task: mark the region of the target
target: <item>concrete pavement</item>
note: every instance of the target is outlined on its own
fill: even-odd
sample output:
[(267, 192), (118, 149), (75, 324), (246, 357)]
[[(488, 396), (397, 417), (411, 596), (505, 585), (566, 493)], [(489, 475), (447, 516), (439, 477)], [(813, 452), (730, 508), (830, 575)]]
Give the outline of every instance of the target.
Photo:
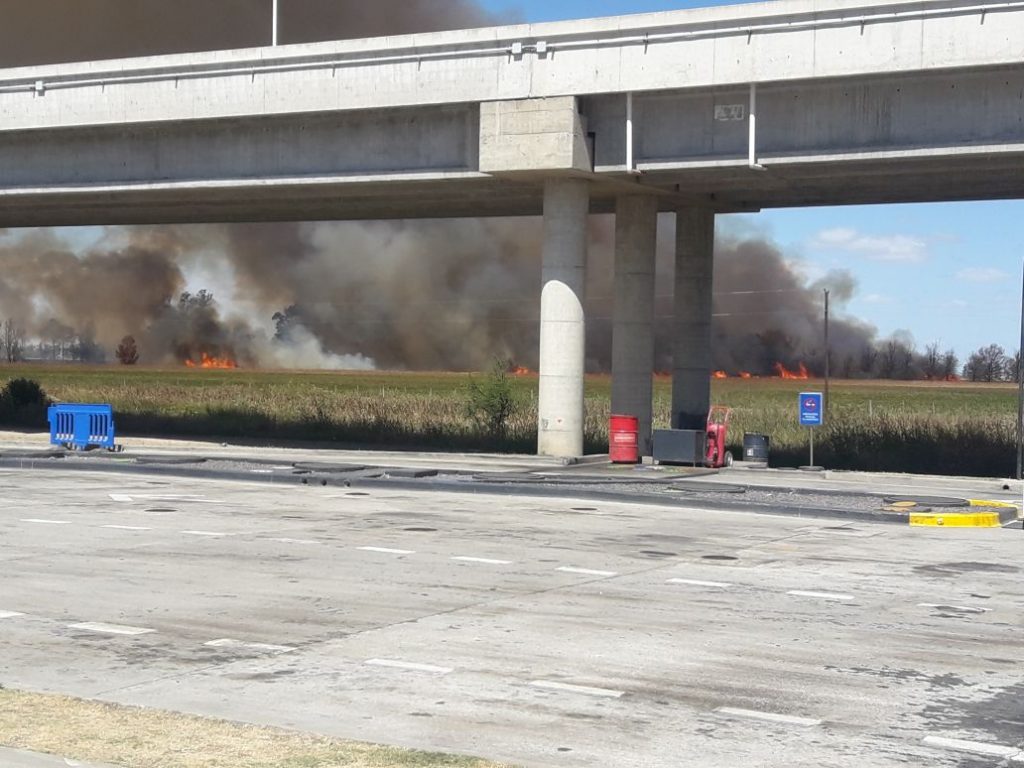
[(1024, 748), (1024, 696), (1016, 661), (1024, 609), (1020, 596), (1020, 534), (1009, 530), (931, 530), (604, 502), (266, 485), (167, 478), (0, 470), (0, 561), (5, 573), (0, 598), (0, 682), (9, 687), (58, 692), (422, 748), (471, 753), (533, 766), (786, 766), (995, 765)]

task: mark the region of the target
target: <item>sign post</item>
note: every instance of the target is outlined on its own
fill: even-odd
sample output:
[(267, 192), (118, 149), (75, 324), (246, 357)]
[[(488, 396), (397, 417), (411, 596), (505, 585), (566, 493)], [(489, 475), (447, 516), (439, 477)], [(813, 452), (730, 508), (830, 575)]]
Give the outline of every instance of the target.
[(815, 469), (814, 458), (814, 430), (823, 424), (823, 395), (819, 392), (801, 392), (799, 396), (798, 407), (799, 425), (809, 427), (810, 461), (808, 469)]

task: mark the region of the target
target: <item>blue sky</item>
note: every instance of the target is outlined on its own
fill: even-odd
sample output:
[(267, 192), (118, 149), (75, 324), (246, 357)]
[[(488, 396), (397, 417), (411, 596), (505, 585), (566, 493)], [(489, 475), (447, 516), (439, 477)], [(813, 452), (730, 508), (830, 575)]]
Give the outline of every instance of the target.
[[(1016, 225), (1024, 219), (1024, 202), (1007, 201), (772, 210), (744, 217), (724, 217), (719, 226), (751, 225), (771, 236), (810, 276), (819, 276), (837, 267), (849, 270), (857, 280), (858, 290), (847, 308), (850, 313), (876, 326), (883, 337), (901, 329), (910, 332), (920, 347), (933, 341), (955, 349), (962, 359), (979, 346), (995, 342), (1012, 351), (1020, 345), (1021, 266), (1024, 255), (1024, 231)], [(711, 0), (480, 0), (486, 8), (512, 13), (524, 21), (535, 22), (733, 4)]]

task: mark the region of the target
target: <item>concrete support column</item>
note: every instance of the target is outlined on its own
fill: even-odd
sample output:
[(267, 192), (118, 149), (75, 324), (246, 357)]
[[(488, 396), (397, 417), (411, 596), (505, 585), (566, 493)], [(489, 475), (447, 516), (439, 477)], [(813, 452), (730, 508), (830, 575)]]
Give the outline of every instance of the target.
[(584, 289), (587, 243), (587, 223), (589, 211), (589, 183), (584, 180), (565, 178), (547, 180), (544, 193), (544, 227), (539, 370), (538, 423), (538, 454), (545, 456), (576, 457), (583, 455), (585, 321), (582, 300)]
[(672, 427), (683, 429), (704, 429), (710, 402), (710, 378), (712, 371), (711, 333), (714, 227), (714, 212), (708, 209), (695, 207), (680, 210), (677, 214), (676, 257), (675, 263), (672, 410)]
[(639, 452), (641, 456), (652, 455), (652, 381), (654, 358), (655, 263), (657, 232), (657, 198), (649, 195), (621, 196), (617, 201), (616, 216), (612, 355), (612, 386), (611, 403), (612, 413), (637, 416), (639, 421)]

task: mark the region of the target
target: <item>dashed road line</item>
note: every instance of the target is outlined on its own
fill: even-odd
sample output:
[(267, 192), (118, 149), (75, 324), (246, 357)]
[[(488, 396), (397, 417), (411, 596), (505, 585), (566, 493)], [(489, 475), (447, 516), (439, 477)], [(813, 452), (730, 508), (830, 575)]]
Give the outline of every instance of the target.
[(365, 546), (356, 548), (362, 551), (401, 555), (406, 555), (415, 554), (415, 551), (402, 549), (368, 546)]
[(678, 578), (673, 578), (666, 581), (667, 584), (679, 584), (718, 588), (725, 588), (732, 587), (733, 584), (724, 582), (708, 581)]
[(157, 630), (152, 629), (113, 624), (90, 622), (71, 624), (67, 626), (72, 629), (108, 634), (136, 636), (155, 632)]
[(311, 539), (291, 538), (284, 537), (286, 538), (274, 538), (271, 540), (280, 543), (304, 545), (321, 545), (320, 541)]
[(606, 688), (570, 684), (553, 681), (541, 680), (535, 680), (528, 683), (532, 687), (547, 690), (572, 693), (591, 696), (609, 698), (619, 698), (623, 696), (625, 692)]
[(277, 653), (286, 653), (294, 651), (295, 647), (289, 646), (259, 643), (249, 642), (228, 638), (223, 638), (210, 641), (204, 643), (205, 646), (219, 648), (229, 648)]
[(453, 668), (420, 663), (408, 662), (397, 660), (372, 658), (364, 662), (366, 665), (429, 673), (443, 675), (451, 673)]
[(148, 531), (153, 529), (149, 527), (107, 524), (102, 526), (103, 528), (110, 529), (130, 531)]
[(982, 613), (989, 612), (993, 609), (983, 607), (951, 605), (945, 604), (919, 603), (917, 607), (951, 610), (959, 612), (976, 613)]
[(855, 599), (853, 595), (833, 593), (795, 590), (792, 590), (785, 593), (792, 596), (814, 598), (833, 601), (850, 601)]
[(820, 725), (822, 721), (818, 719), (788, 715), (770, 712), (730, 707), (718, 707), (715, 712), (726, 716), (747, 719), (757, 720), (771, 723), (809, 727)]
[(0, 610), (0, 619), (14, 618), (16, 617), (23, 616), (26, 615), (20, 612)]
[(964, 740), (935, 736), (928, 736), (923, 739), (923, 743), (928, 746), (995, 757), (1010, 758), (1020, 762), (1024, 753), (1020, 748), (1016, 747)]
[(450, 558), (451, 560), (455, 561), (473, 563), (495, 565), (509, 565), (513, 563), (513, 561), (468, 556), (455, 556)]
[(617, 576), (618, 572), (612, 571), (591, 569), (568, 566), (564, 566), (557, 568), (557, 571), (574, 574), (607, 577)]
[(211, 537), (221, 537), (228, 536), (231, 534), (220, 532), (216, 532), (197, 530), (186, 530), (179, 532), (188, 535)]
[(69, 525), (71, 521), (61, 520), (43, 519), (33, 518), (20, 519), (20, 522), (40, 524), (59, 525)]

